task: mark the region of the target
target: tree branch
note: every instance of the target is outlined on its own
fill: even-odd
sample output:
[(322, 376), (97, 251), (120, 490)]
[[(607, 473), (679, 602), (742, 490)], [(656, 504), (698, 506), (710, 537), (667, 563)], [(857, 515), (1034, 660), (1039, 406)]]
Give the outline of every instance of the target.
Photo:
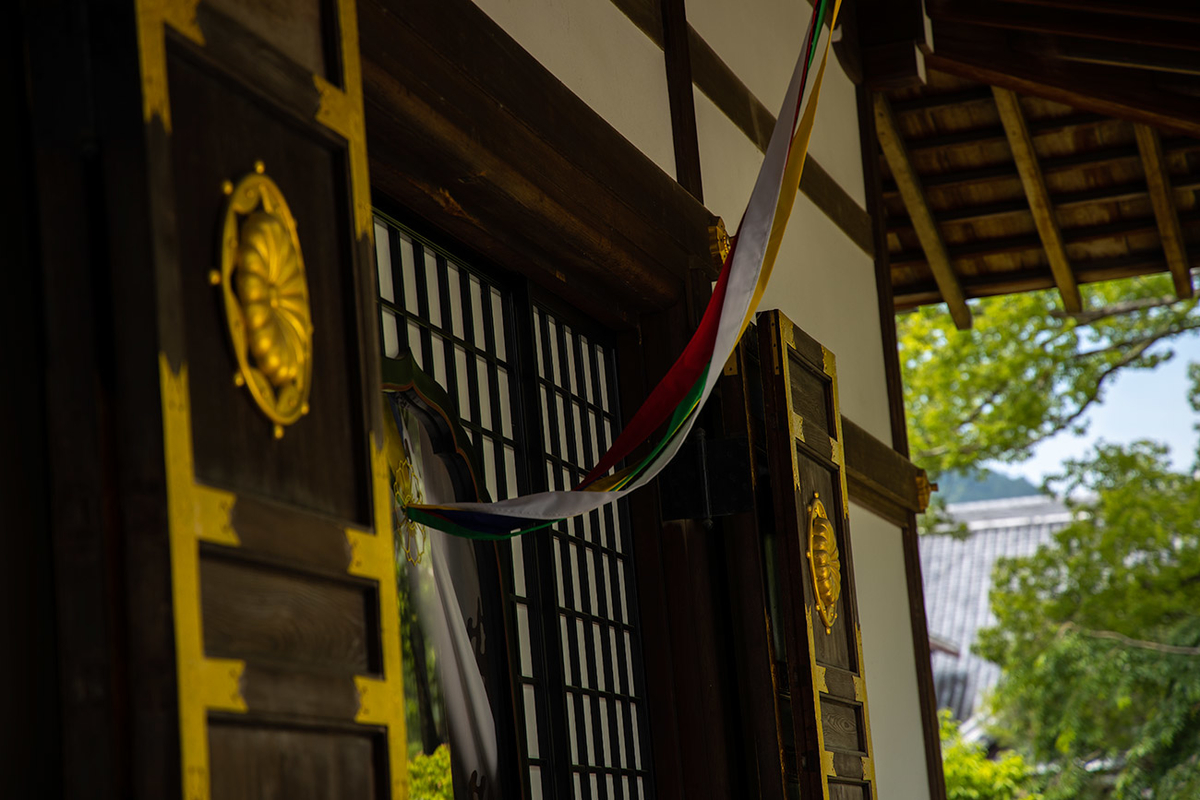
[[(1121, 346), (1133, 345), (1133, 349), (1119, 360), (1110, 365), (1101, 372), (1096, 381), (1094, 390), (1070, 415), (1055, 422), (1050, 429), (1031, 438), (1024, 446), (1031, 447), (1055, 435), (1068, 427), (1083, 415), (1095, 401), (1105, 381), (1122, 368), (1127, 366), (1142, 355), (1153, 344), (1165, 336), (1174, 334), (1168, 333), (1125, 343)], [(952, 448), (948, 444), (916, 453), (918, 459), (938, 457), (950, 452)], [(977, 445), (956, 447), (959, 453), (966, 455), (985, 449)], [(960, 431), (980, 415), (974, 412), (956, 426), (955, 430)], [(1103, 351), (1093, 351), (1085, 356)], [(1200, 328), (1200, 323), (1193, 327)]]
[[(1015, 446), (1022, 450), (1032, 447), (1066, 429), (1082, 417), (1097, 399), (1105, 381), (1121, 369), (1129, 366), (1144, 355), (1151, 346), (1158, 342), (1189, 331), (1200, 330), (1200, 319), (1195, 319), (1189, 324), (1174, 324), (1139, 338), (1112, 344), (1094, 350), (1076, 354), (1073, 358), (1080, 359), (1121, 352), (1117, 360), (1106, 366), (1096, 379), (1091, 391), (1086, 393), (1078, 407), (1065, 417), (1042, 421), (1049, 422), (1049, 428), (1043, 431), (1030, 426), (1028, 440)], [(952, 453), (957, 453), (957, 462), (988, 455), (989, 448), (981, 444), (965, 445), (957, 440), (963, 430), (978, 422), (989, 406), (1004, 395), (1004, 388), (991, 389), (986, 396), (972, 404), (972, 408), (953, 426), (955, 442), (943, 444), (916, 452), (916, 459), (937, 459)], [(1069, 316), (1076, 319), (1087, 319), (1079, 325), (1090, 324), (1108, 317), (1137, 310), (1171, 305), (1176, 302), (1173, 298), (1145, 298), (1115, 304), (1102, 308), (1070, 315), (1055, 313), (1059, 317)], [(1050, 343), (1060, 337), (1071, 334), (1080, 326), (1063, 326), (1050, 337)], [(1002, 458), (1004, 453), (991, 453), (989, 457)]]
[(973, 423), (983, 414), (988, 405), (994, 402), (1002, 394), (1005, 389), (1010, 387), (1006, 385), (998, 387), (988, 394), (988, 396), (978, 401), (974, 409), (956, 426), (956, 430), (960, 430)]
[[(1158, 341), (1190, 331), (1200, 329), (1200, 319), (1193, 324), (1171, 327), (1140, 338), (1119, 342), (1097, 349), (1077, 354), (1075, 358), (1085, 358), (1117, 351), (1131, 347), (1140, 347), (1139, 355), (1147, 348)], [(1130, 360), (1123, 359), (1121, 363), (1124, 367)]]
[[(936, 447), (920, 451), (916, 453), (916, 460), (940, 457), (950, 452), (952, 448), (947, 445), (941, 445)], [(983, 449), (980, 445), (967, 445), (953, 448), (953, 449), (962, 454), (971, 454), (976, 453)]]
[(1165, 653), (1192, 656), (1200, 656), (1200, 647), (1172, 645), (1145, 640), (1135, 639), (1113, 631), (1095, 630), (1084, 629), (1070, 622), (1066, 622), (1060, 627), (1059, 636), (1073, 630), (1093, 638), (1112, 640), (1131, 647)]
[(1031, 445), (1035, 444), (1065, 429), (1084, 414), (1091, 404), (1095, 402), (1105, 381), (1121, 369), (1127, 366), (1145, 353), (1145, 351), (1161, 337), (1148, 337), (1147, 339), (1135, 345), (1131, 351), (1119, 360), (1108, 366), (1098, 377), (1095, 384), (1095, 388), (1075, 412), (1057, 423), (1052, 430), (1033, 441)]
[(1080, 325), (1090, 325), (1105, 319), (1144, 310), (1168, 306), (1181, 302), (1178, 298), (1171, 296), (1163, 296), (1155, 298), (1142, 298), (1118, 302), (1111, 305), (1093, 309), (1085, 309), (1079, 312), (1069, 312), (1057, 310), (1049, 312), (1052, 317), (1063, 319), (1073, 319)]

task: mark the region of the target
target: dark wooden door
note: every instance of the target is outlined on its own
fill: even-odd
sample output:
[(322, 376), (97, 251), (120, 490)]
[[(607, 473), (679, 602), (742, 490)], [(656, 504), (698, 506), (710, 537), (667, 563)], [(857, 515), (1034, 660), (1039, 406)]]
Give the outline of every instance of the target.
[(354, 0), (267, 2), (138, 0), (138, 31), (157, 309), (183, 796), (190, 800), (378, 798), (404, 796), (406, 763), (390, 484), (382, 438), (374, 280), (370, 264), (372, 226), (364, 135)]
[(771, 510), (758, 519), (765, 544), (768, 617), (776, 654), (774, 674), (780, 740), (786, 775), (794, 748), (800, 797), (828, 800), (868, 800), (876, 795), (860, 634), (854, 588), (844, 452), (834, 355), (799, 329), (777, 310), (759, 316), (758, 335), (764, 414), (764, 442), (770, 473)]

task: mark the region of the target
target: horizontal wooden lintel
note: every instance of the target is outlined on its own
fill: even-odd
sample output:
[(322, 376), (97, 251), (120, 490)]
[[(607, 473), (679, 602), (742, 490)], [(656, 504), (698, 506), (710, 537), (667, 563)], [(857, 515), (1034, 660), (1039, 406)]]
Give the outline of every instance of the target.
[(710, 212), (669, 175), (620, 134), (469, 0), (363, 0), (359, 5), (365, 112), (372, 185), (379, 195), (421, 217), (502, 267), (522, 274), (613, 329), (633, 328), (639, 313), (662, 309), (680, 300), (693, 268), (714, 276), (719, 268), (709, 251)]
[(848, 489), (851, 500), (899, 527), (906, 527), (908, 513), (922, 513), (924, 509), (919, 487), (925, 476), (925, 472), (892, 448), (843, 415), (842, 420)]

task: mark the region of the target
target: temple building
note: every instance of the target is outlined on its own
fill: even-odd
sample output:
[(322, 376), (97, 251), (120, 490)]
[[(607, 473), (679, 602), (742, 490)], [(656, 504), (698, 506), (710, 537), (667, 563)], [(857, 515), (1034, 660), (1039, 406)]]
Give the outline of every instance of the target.
[[(1067, 313), (1081, 312), (1081, 285), (1169, 271), (1179, 298), (1191, 296), (1200, 160), (1195, 54), (1200, 12), (1166, 0), (1135, 8), (1094, 0), (429, 0), (23, 0), (8, 13), (3, 91), (16, 144), (5, 149), (11, 195), (5, 292), (5, 559), (0, 559), (9, 661), (14, 796), (206, 800), (386, 798), (944, 800), (929, 636), (916, 527), (932, 487), (908, 450), (894, 319), (897, 311), (943, 302), (960, 329), (972, 325), (971, 298), (1055, 288)], [(613, 502), (558, 516), (534, 507), (575, 508), (597, 490)], [(512, 531), (496, 527), (493, 510), (520, 508)]]

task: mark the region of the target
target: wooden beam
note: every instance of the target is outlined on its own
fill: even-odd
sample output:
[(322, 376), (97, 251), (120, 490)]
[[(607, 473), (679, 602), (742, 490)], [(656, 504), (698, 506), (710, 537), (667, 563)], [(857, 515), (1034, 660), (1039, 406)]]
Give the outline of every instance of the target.
[[(1138, 151), (1132, 147), (1119, 146), (1075, 153), (1046, 159), (1041, 162), (1040, 169), (1043, 174), (1074, 171), (1078, 168), (1109, 165), (1139, 159)], [(1019, 176), (1019, 172), (1013, 163), (1002, 163), (978, 168), (954, 170), (921, 176), (926, 188), (943, 187), (1009, 180)], [(896, 190), (894, 186), (884, 185), (884, 194), (894, 194)], [(909, 146), (910, 153), (917, 148)]]
[(1200, 26), (1181, 22), (1167, 22), (1141, 17), (1122, 19), (1110, 14), (1091, 14), (1072, 9), (1030, 8), (1017, 9), (1006, 3), (993, 0), (935, 0), (929, 4), (929, 14), (935, 20), (943, 20), (962, 24), (1093, 39), (1122, 44), (1144, 45), (1200, 51)]
[[(860, 151), (863, 167), (866, 205), (871, 211), (873, 236), (875, 240), (875, 277), (891, 429), (891, 441), (893, 448), (908, 456), (908, 438), (903, 396), (903, 379), (899, 361), (890, 254), (887, 242), (887, 211), (882, 199), (880, 178), (882, 173), (873, 108), (872, 93), (861, 85), (855, 89), (859, 126)], [(941, 773), (940, 756), (937, 762), (937, 773)], [(944, 788), (940, 800), (944, 800)]]
[(1081, 296), (1067, 257), (1063, 240), (1032, 141), (1016, 93), (994, 86), (993, 91), (998, 109), (1037, 228), (1048, 258), (1051, 270), (1067, 311), (1074, 312), (1082, 309)]
[[(775, 124), (775, 116), (751, 91), (708, 43), (689, 25), (687, 29), (687, 47), (692, 81), (761, 151), (765, 151)], [(821, 166), (809, 153), (799, 190), (830, 218), (851, 240), (868, 254), (873, 256), (870, 216)], [(665, 30), (661, 0), (613, 0), (614, 4), (656, 45), (665, 49)]]
[[(986, 297), (1055, 288), (1053, 277), (1045, 267), (965, 277), (962, 282), (965, 293), (972, 298)], [(1079, 285), (1167, 272), (1167, 267), (1159, 253), (1153, 252), (1090, 261), (1080, 265), (1075, 272)], [(894, 305), (899, 311), (940, 302), (940, 292), (935, 281), (925, 280), (895, 286)], [(1194, 262), (1192, 266), (1200, 266), (1200, 262)]]
[(974, 86), (959, 91), (927, 94), (923, 93), (907, 99), (897, 100), (892, 103), (893, 112), (897, 114), (974, 102), (982, 103), (991, 101), (991, 95), (987, 86)]
[[(1140, 152), (1133, 145), (1086, 150), (1065, 155), (1041, 159), (1039, 163), (1043, 175), (1077, 171), (1079, 167), (1090, 168), (1114, 165), (1127, 161), (1140, 160)], [(969, 184), (1010, 180), (1019, 174), (1014, 164), (1004, 163), (980, 168), (954, 170), (922, 176), (923, 185), (928, 189)], [(1164, 143), (1164, 150), (1169, 153), (1185, 154), (1200, 151), (1200, 140), (1188, 137), (1170, 139)], [(929, 147), (925, 139), (905, 143), (911, 154)], [(884, 196), (895, 195), (897, 190), (893, 182), (883, 182)], [(1027, 122), (1031, 136), (1036, 136), (1035, 127)], [(1110, 119), (1115, 127), (1125, 124), (1118, 120)], [(1002, 138), (1007, 136), (1001, 127), (997, 131)], [(938, 139), (949, 139), (949, 137), (934, 137)], [(964, 139), (957, 143), (966, 143)]]
[(373, 188), (381, 205), (390, 200), (501, 266), (523, 275), (614, 329), (635, 327), (639, 312), (668, 307), (680, 299), (692, 265), (709, 268), (709, 211), (569, 90), (469, 0), (365, 0), (358, 5), (366, 122)]
[[(880, 190), (880, 166), (871, 95), (862, 85), (856, 89), (860, 143), (867, 207), (871, 210), (876, 247), (875, 278), (890, 422), (890, 439), (893, 449), (906, 458), (910, 457), (904, 407), (902, 379), (897, 341), (896, 316), (892, 291), (892, 281), (885, 225), (886, 215)], [(924, 598), (916, 536), (915, 517), (910, 511), (901, 532), (904, 547), (910, 618), (916, 664), (918, 693), (925, 750), (927, 782), (930, 800), (946, 800), (947, 796), (940, 742), (936, 695), (932, 674)]]
[(857, 28), (858, 47), (861, 54), (861, 82), (872, 91), (922, 85), (927, 81), (923, 54), (930, 48), (928, 23), (923, 0), (886, 0), (882, 2), (859, 1), (856, 8), (852, 7), (843, 10), (843, 17), (852, 18)]
[[(1061, 231), (1065, 245), (1092, 242), (1138, 234), (1159, 233), (1156, 217), (1151, 216), (1129, 218), (1110, 223), (1077, 227)], [(952, 262), (980, 256), (1023, 252), (1042, 249), (1041, 238), (1035, 235), (1018, 235), (1009, 237), (986, 239), (964, 244), (947, 246)], [(925, 263), (923, 253), (918, 249), (895, 252), (889, 256), (892, 266), (905, 267), (921, 266)], [(1178, 215), (1180, 230), (1188, 230), (1200, 222), (1200, 212), (1190, 212), (1185, 215)]]
[[(764, 153), (775, 125), (775, 118), (716, 52), (694, 29), (689, 27), (689, 50), (694, 84)], [(870, 215), (829, 174), (810, 153), (807, 157), (799, 188), (801, 193), (812, 201), (824, 213), (857, 245), (866, 253), (873, 256)]]
[[(929, 68), (964, 78), (1069, 105), (1077, 109), (1149, 124), (1162, 129), (1169, 129), (1200, 138), (1200, 109), (1194, 96), (1179, 93), (1145, 80), (1144, 72), (1106, 65), (1076, 63), (1038, 52), (1014, 51), (1008, 34), (1003, 30), (938, 21), (934, 26), (937, 49), (926, 57)], [(1200, 80), (1190, 86), (1200, 92)], [(1187, 75), (1172, 76), (1187, 81)]]
[[(56, 547), (71, 546), (57, 536), (67, 506), (89, 507), (101, 518), (101, 495), (85, 495), (89, 460), (59, 462), (63, 474), (51, 474), (50, 460), (63, 443), (85, 453), (92, 424), (86, 417), (49, 427), (50, 412), (67, 400), (81, 410), (91, 403), (112, 403), (112, 392), (99, 392), (100, 377), (68, 390), (49, 381), (53, 370), (64, 380), (80, 353), (46, 353), (46, 338), (89, 337), (94, 351), (102, 340), (91, 326), (77, 326), (78, 318), (68, 315), (66, 328), (51, 333), (51, 309), (63, 306), (72, 284), (46, 284), (52, 269), (40, 242), (44, 230), (67, 220), (55, 214), (52, 226), (39, 216), (40, 208), (58, 208), (74, 224), (89, 225), (84, 213), (84, 179), (76, 196), (65, 183), (49, 182), (36, 165), (55, 152), (54, 161), (83, 172), (84, 157), (67, 155), (96, 141), (91, 137), (73, 149), (66, 145), (71, 102), (82, 95), (77, 69), (65, 55), (78, 47), (60, 26), (42, 25), (39, 34), (30, 17), (50, 17), (46, 10), (19, 7), (2, 32), (5, 64), (0, 72), (0, 97), (9, 111), (14, 140), (0, 158), (14, 191), (36, 201), (14, 204), (0, 223), (10, 264), (0, 302), (0, 337), (13, 344), (6, 350), (5, 379), (20, 391), (6, 391), (0, 402), (0, 415), (19, 424), (5, 424), (0, 431), (0, 505), (5, 511), (5, 555), (0, 561), (0, 604), (7, 612), (0, 636), (10, 654), (4, 675), (6, 685), (23, 687), (0, 700), (0, 715), (8, 729), (21, 731), (6, 748), (2, 780), (14, 796), (65, 797), (64, 785), (86, 784), (97, 796), (121, 791), (104, 774), (89, 774), (86, 781), (63, 774), (64, 769), (88, 766), (64, 763), (64, 743), (86, 744), (89, 733), (111, 734), (116, 725), (105, 725), (100, 702), (90, 705), (87, 719), (97, 722), (90, 730), (69, 729), (64, 737), (65, 709), (76, 705), (80, 687), (92, 685), (96, 702), (107, 671), (94, 660), (59, 665), (59, 657), (80, 654), (75, 643), (68, 641), (63, 653), (59, 640), (77, 626), (90, 639), (99, 638), (102, 629), (90, 628), (91, 618), (77, 617), (55, 599), (61, 582), (70, 580), (56, 569)], [(101, 270), (90, 261), (86, 230), (81, 228), (76, 242), (74, 275), (58, 274), (59, 279), (92, 281)], [(82, 528), (93, 532), (80, 543), (105, 540), (103, 523), (80, 520)], [(73, 683), (75, 693), (60, 693), (58, 674), (82, 681), (89, 675), (96, 683)], [(83, 587), (70, 587), (71, 605), (89, 606), (91, 598)], [(107, 570), (84, 565), (84, 582), (109, 580)], [(50, 105), (60, 123), (51, 127), (43, 106)], [(70, 485), (69, 495), (55, 497), (51, 487)], [(45, 65), (52, 65), (59, 78), (46, 80)], [(47, 769), (20, 769), (24, 764), (43, 764)], [(105, 755), (113, 743), (94, 743)], [(59, 621), (77, 620), (74, 626)]]
[(662, 0), (663, 46), (673, 138), (677, 181), (699, 202), (703, 204), (702, 178), (692, 78), (688, 45), (688, 29), (683, 0)]
[[(1061, 209), (1072, 206), (1137, 199), (1147, 195), (1147, 187), (1141, 182), (1131, 184), (1120, 184), (1110, 187), (1058, 194), (1053, 196), (1056, 208)], [(935, 218), (939, 224), (974, 221), (1021, 213), (1028, 213), (1028, 204), (1023, 201), (1007, 201), (963, 206), (952, 210), (936, 213)], [(1192, 191), (1200, 190), (1200, 176), (1191, 175), (1178, 178), (1173, 182), (1172, 193), (1178, 200), (1185, 200)], [(896, 233), (912, 230), (911, 222), (902, 216), (889, 218), (887, 233)]]
[(1135, 131), (1164, 253), (1174, 281), (1176, 293), (1180, 299), (1190, 298), (1194, 295), (1185, 243), (1165, 161), (1160, 136), (1156, 130), (1144, 124), (1135, 124)]
[(906, 526), (906, 513), (923, 513), (925, 509), (921, 502), (918, 479), (924, 472), (904, 455), (878, 439), (842, 414), (842, 421), (849, 495), (851, 500), (901, 528)]
[(1074, 11), (1137, 17), (1141, 18), (1200, 24), (1200, 7), (1192, 0), (1156, 0), (1150, 3), (1125, 0), (1008, 0), (1008, 2)]
[(1028, 34), (1021, 44), (1024, 49), (1038, 49), (1062, 59), (1080, 63), (1112, 66), (1152, 72), (1174, 73), (1187, 76), (1200, 76), (1200, 60), (1195, 52), (1149, 45), (1124, 44), (1116, 48), (1108, 42), (1059, 36)]
[(941, 235), (927, 203), (920, 179), (913, 167), (888, 100), (885, 95), (877, 93), (874, 97), (874, 113), (878, 137), (888, 163), (900, 189), (902, 197), (927, 258), (941, 294), (958, 329), (965, 330), (971, 328), (971, 314), (957, 276), (954, 272)]
[[(929, 136), (907, 142), (910, 153), (931, 149), (940, 149), (948, 147), (976, 145), (1006, 138), (1003, 126), (976, 128), (949, 134)], [(1078, 113), (1055, 118), (1032, 121), (1028, 121), (1028, 128), (1034, 137), (1048, 133), (1057, 133), (1069, 128), (1078, 127), (1107, 125), (1116, 126), (1124, 124), (1112, 118), (1090, 113)], [(988, 89), (987, 100), (993, 102), (990, 87), (983, 87)]]

